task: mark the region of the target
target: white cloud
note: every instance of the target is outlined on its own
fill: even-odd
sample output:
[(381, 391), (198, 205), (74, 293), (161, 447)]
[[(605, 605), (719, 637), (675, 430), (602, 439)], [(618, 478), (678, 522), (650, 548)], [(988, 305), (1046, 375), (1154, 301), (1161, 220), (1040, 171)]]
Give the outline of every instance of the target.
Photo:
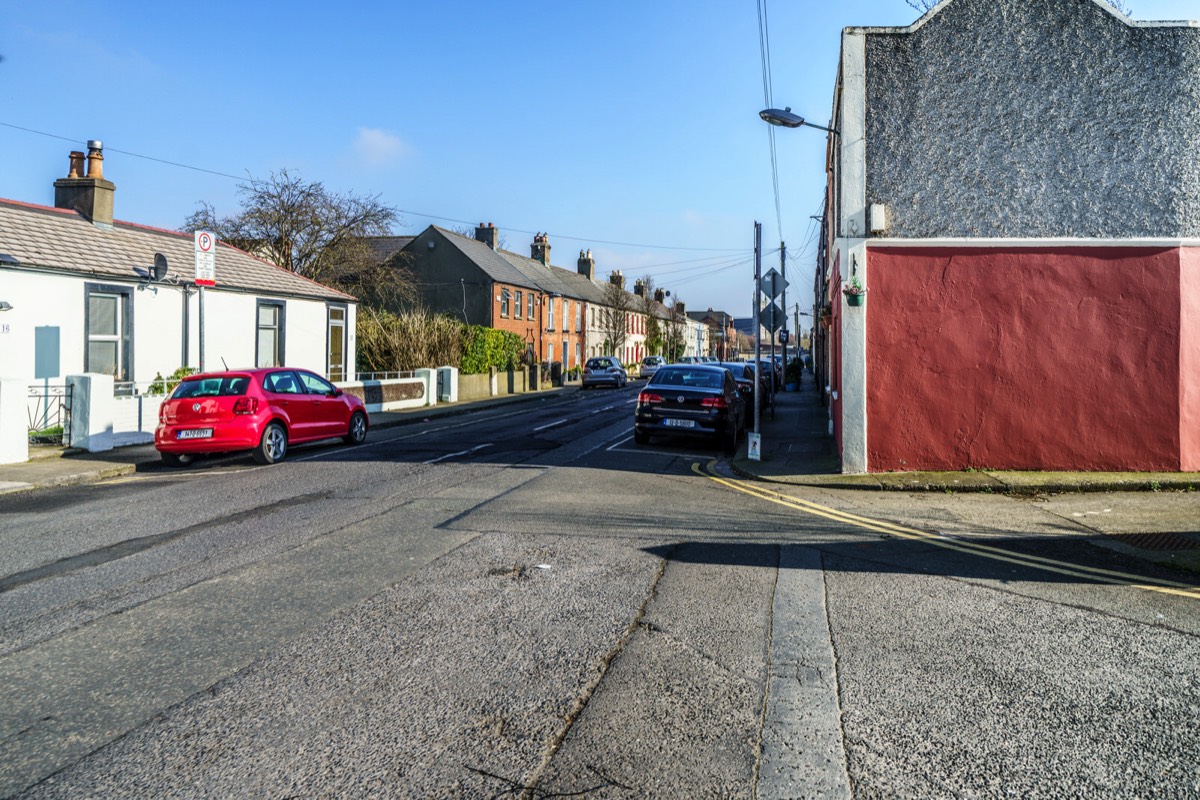
[(404, 159), (412, 152), (412, 147), (395, 135), (386, 131), (372, 128), (360, 127), (353, 144), (353, 150), (358, 161), (370, 168), (384, 168), (392, 166)]

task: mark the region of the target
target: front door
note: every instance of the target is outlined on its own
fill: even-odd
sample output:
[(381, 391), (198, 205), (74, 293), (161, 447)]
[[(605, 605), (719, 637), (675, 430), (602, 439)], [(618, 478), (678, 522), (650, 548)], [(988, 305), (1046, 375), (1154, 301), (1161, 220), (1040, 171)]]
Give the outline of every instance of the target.
[(328, 366), (327, 373), (333, 382), (346, 381), (346, 308), (339, 306), (329, 306), (328, 311)]

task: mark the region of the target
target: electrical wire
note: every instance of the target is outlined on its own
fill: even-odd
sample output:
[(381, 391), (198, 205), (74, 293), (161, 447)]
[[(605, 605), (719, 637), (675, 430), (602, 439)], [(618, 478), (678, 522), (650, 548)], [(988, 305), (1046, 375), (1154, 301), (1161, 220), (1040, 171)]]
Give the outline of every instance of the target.
[[(645, 249), (667, 250), (685, 252), (707, 252), (740, 253), (746, 252), (745, 248), (721, 248), (687, 247), (624, 242), (566, 235), (555, 232), (555, 238), (578, 242)], [(107, 151), (180, 168), (245, 182), (251, 179), (250, 175), (241, 176), (167, 160), (106, 146)], [(80, 140), (0, 121), (0, 126), (73, 143), (78, 144)], [(476, 222), (397, 208), (398, 213), (410, 215), (428, 219), (472, 225)], [(535, 235), (543, 232), (514, 228), (505, 228), (514, 232)]]

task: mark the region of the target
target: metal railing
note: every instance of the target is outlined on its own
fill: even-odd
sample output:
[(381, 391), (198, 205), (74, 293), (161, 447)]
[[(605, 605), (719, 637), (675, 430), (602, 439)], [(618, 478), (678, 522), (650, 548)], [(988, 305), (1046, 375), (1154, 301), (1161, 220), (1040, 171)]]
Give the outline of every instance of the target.
[(70, 437), (70, 409), (71, 387), (65, 384), (30, 385), (27, 403), (27, 421), (28, 437), (30, 444), (68, 445)]
[(374, 372), (356, 373), (354, 379), (355, 382), (387, 380), (409, 378), (415, 377), (415, 371), (397, 371), (395, 372)]

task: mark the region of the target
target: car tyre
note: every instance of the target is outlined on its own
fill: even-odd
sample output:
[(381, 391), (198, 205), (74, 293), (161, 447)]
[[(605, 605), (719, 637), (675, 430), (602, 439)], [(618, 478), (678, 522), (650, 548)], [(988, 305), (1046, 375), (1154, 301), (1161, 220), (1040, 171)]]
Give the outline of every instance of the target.
[(192, 464), (194, 460), (194, 456), (186, 453), (182, 454), (164, 452), (160, 453), (162, 462), (168, 467), (177, 468), (187, 467)]
[(277, 422), (272, 422), (265, 429), (259, 444), (254, 451), (254, 458), (257, 463), (266, 465), (278, 463), (283, 460), (287, 452), (287, 432), (283, 425)]
[(348, 425), (347, 434), (343, 437), (345, 442), (350, 445), (360, 445), (366, 438), (368, 425), (366, 417), (364, 413), (360, 411), (355, 411), (352, 415)]
[(650, 437), (648, 433), (635, 428), (634, 433), (634, 440), (636, 444), (644, 445), (649, 443)]

